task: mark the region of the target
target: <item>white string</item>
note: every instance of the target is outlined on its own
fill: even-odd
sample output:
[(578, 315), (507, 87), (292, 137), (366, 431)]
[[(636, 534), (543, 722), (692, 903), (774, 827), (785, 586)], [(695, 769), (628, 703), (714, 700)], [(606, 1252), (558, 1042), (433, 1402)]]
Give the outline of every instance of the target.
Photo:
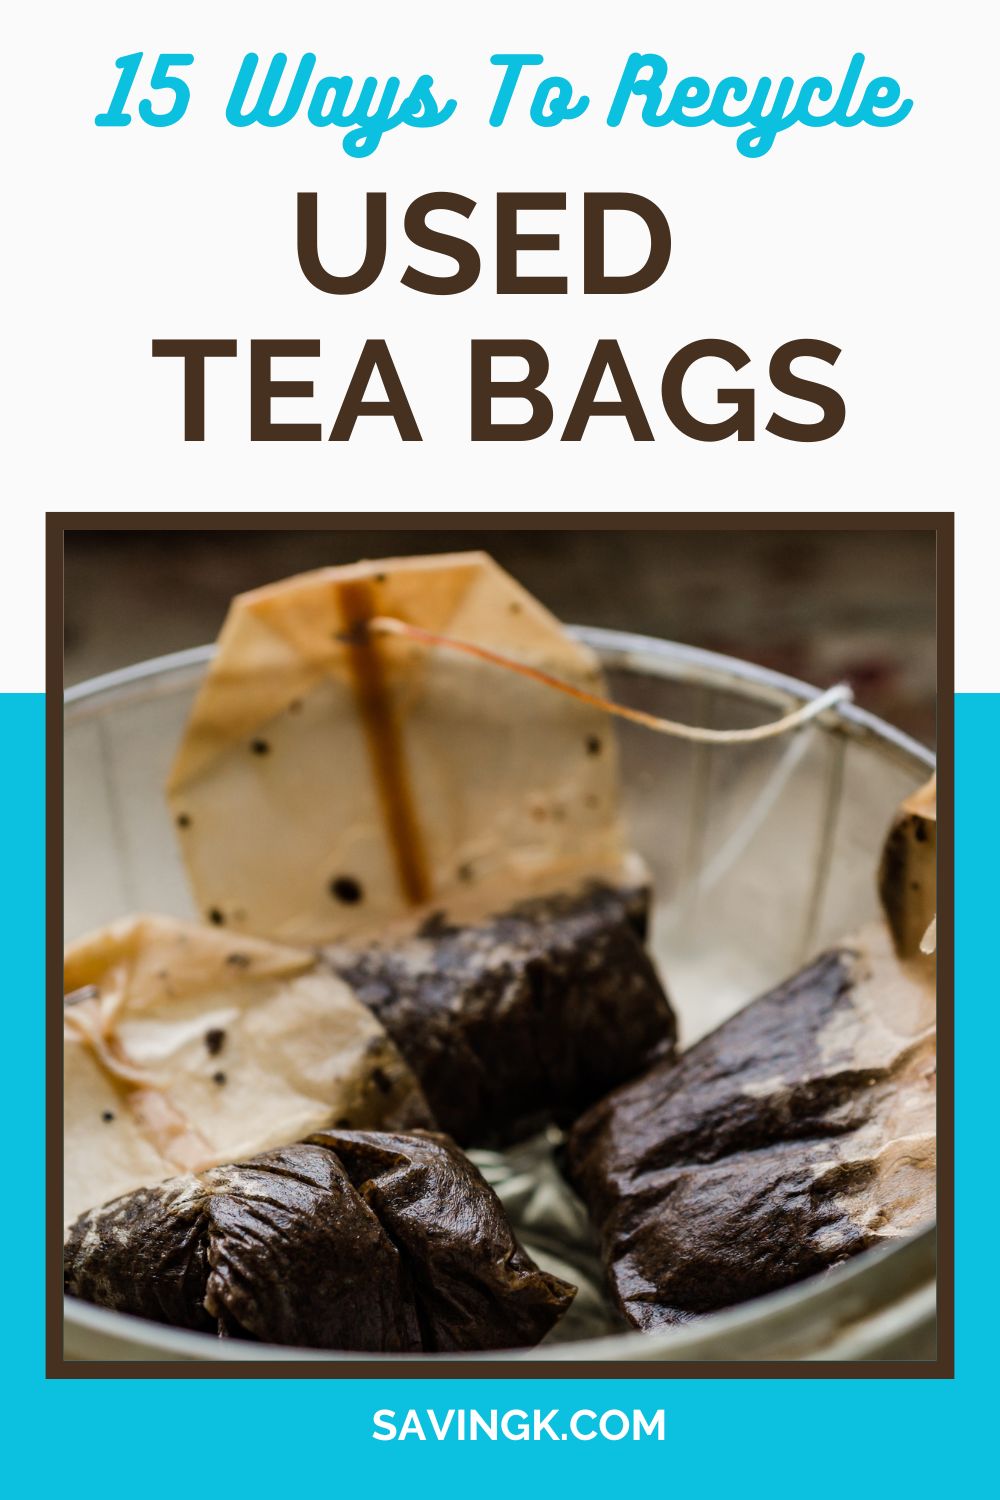
[(642, 725), (656, 732), (692, 742), (708, 744), (752, 743), (778, 737), (802, 726), (837, 704), (853, 700), (853, 692), (846, 683), (838, 684), (774, 721), (749, 728), (725, 730), (684, 724), (614, 702), (484, 646), (452, 638), (394, 618), (380, 616), (363, 623), (349, 643), (362, 648), (368, 635), (388, 634), (404, 637), (428, 646), (454, 650), (526, 677), (610, 714)]
[(853, 691), (847, 683), (841, 683), (834, 686), (780, 718), (765, 724), (748, 728), (726, 730), (689, 725), (662, 718), (655, 722), (643, 721), (655, 731), (693, 742), (710, 744), (751, 743), (778, 737), (799, 728), (838, 704), (853, 701)]

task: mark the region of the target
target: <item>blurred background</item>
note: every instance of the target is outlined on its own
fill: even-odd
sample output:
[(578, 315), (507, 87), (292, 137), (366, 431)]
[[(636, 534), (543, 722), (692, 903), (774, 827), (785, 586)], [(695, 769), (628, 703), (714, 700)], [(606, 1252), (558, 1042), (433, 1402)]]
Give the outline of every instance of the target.
[(69, 531), (65, 539), (65, 665), (68, 684), (154, 656), (213, 640), (233, 594), (306, 569), (364, 558), (480, 548), (489, 552), (562, 620), (650, 634), (745, 658), (824, 687), (843, 679), (850, 680), (859, 703), (930, 746), (935, 736), (935, 536), (929, 531), (735, 531), (387, 530), (298, 531)]

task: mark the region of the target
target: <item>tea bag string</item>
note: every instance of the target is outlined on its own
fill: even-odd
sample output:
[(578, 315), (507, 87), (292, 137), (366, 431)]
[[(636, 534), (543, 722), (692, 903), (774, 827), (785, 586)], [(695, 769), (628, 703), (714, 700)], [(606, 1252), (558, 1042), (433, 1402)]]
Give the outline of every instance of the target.
[(437, 633), (392, 617), (376, 616), (366, 622), (364, 629), (372, 635), (396, 636), (428, 646), (456, 651), (518, 674), (616, 717), (641, 725), (655, 732), (697, 743), (710, 744), (733, 744), (758, 742), (778, 737), (797, 729), (836, 705), (853, 700), (852, 689), (845, 683), (838, 684), (770, 723), (739, 729), (718, 729), (685, 724), (618, 703), (579, 687), (540, 669), (518, 661), (492, 649)]

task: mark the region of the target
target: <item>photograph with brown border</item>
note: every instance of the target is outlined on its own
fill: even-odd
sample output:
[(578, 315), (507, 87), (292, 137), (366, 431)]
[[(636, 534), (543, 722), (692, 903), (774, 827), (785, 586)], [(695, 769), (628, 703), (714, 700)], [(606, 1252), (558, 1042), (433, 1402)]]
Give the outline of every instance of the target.
[(47, 515), (47, 1374), (56, 1377), (950, 1377), (953, 1373), (954, 516), (950, 513), (376, 514), (59, 512)]

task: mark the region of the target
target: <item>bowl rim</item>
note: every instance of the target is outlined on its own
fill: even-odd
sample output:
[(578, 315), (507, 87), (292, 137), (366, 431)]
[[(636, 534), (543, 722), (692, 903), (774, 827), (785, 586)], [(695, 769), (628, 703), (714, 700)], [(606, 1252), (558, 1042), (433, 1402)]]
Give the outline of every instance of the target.
[[(808, 702), (826, 691), (802, 680), (739, 658), (663, 638), (593, 626), (565, 625), (566, 631), (595, 651), (608, 663), (664, 676), (663, 665), (669, 661), (676, 679), (704, 680), (706, 673), (721, 687), (754, 689), (759, 697), (782, 708)], [(98, 697), (176, 672), (206, 666), (216, 653), (214, 642), (155, 657), (84, 680), (65, 689), (63, 696), (64, 709), (73, 709)], [(937, 761), (934, 752), (891, 724), (848, 700), (831, 706), (815, 722), (829, 729), (840, 725), (858, 737), (872, 737), (932, 771)]]
[(682, 1325), (649, 1333), (630, 1330), (590, 1339), (518, 1349), (439, 1354), (383, 1354), (246, 1343), (177, 1328), (66, 1297), (66, 1324), (145, 1350), (156, 1348), (168, 1359), (233, 1363), (292, 1362), (406, 1365), (415, 1371), (451, 1363), (574, 1364), (657, 1362), (812, 1359), (823, 1357), (822, 1348), (810, 1353), (761, 1355), (760, 1346), (778, 1341), (808, 1346), (812, 1334), (837, 1347), (837, 1358), (845, 1357), (839, 1344), (870, 1315), (888, 1311), (904, 1326), (933, 1314), (937, 1230), (932, 1224), (918, 1233), (862, 1253), (827, 1272)]

